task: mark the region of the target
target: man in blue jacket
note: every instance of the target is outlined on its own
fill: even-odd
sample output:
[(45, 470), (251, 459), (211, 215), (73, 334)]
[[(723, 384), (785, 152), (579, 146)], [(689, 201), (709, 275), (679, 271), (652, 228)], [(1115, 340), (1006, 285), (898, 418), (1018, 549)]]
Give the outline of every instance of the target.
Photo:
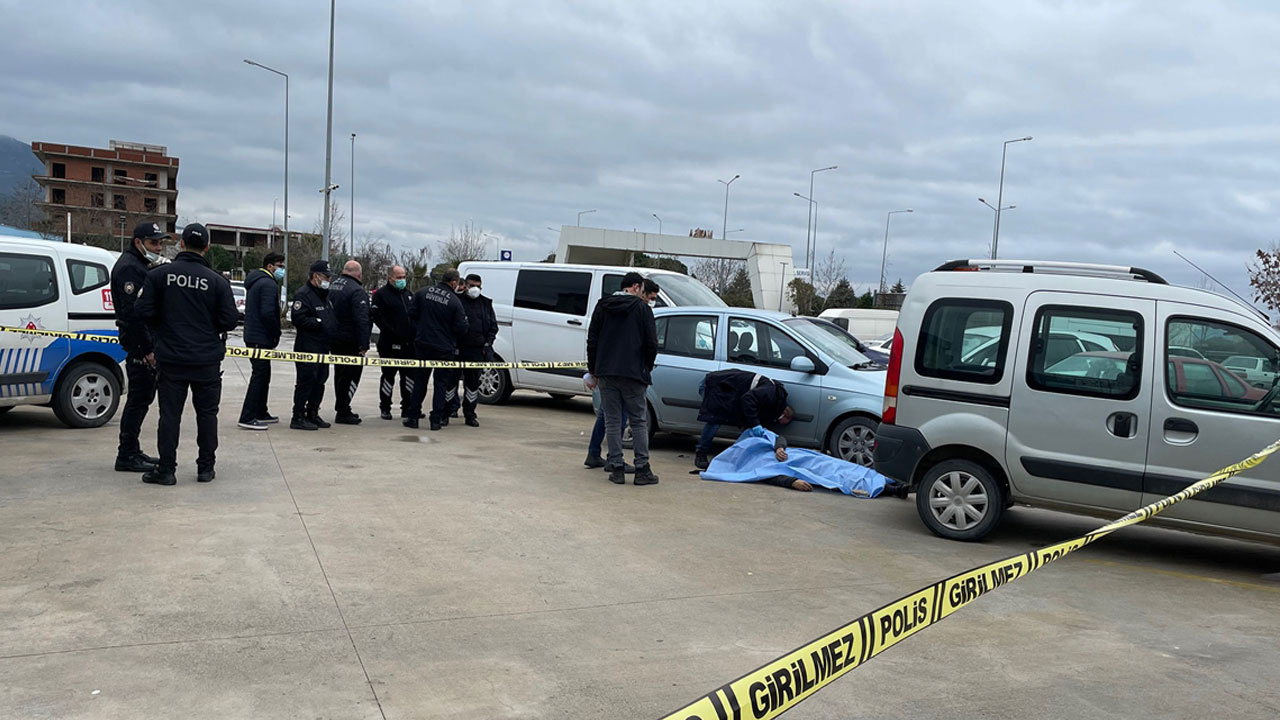
[(217, 417), (222, 385), (221, 361), (225, 355), (225, 334), (238, 325), (239, 318), (229, 281), (211, 268), (204, 256), (209, 246), (209, 233), (203, 225), (192, 223), (183, 229), (181, 251), (172, 262), (155, 268), (149, 272), (134, 310), (155, 329), (155, 355), (158, 365), (158, 385), (159, 425), (158, 432), (159, 464), (143, 476), (143, 482), (170, 486), (175, 484), (176, 456), (182, 415), (189, 392), (196, 414), (198, 455), (197, 480), (205, 483), (214, 479), (215, 452), (218, 446)]
[[(263, 258), (262, 267), (248, 274), (244, 283), (246, 293), (244, 327), (243, 331), (245, 345), (250, 348), (275, 349), (281, 337), (281, 313), (279, 288), (277, 284), (285, 279), (286, 271), (283, 254), (269, 251)], [(278, 417), (271, 415), (266, 407), (271, 374), (271, 360), (250, 360), (252, 371), (237, 427), (249, 430), (266, 430), (269, 423), (278, 423)]]
[[(441, 282), (418, 291), (413, 298), (412, 315), (416, 330), (415, 344), (417, 360), (429, 360), (456, 361), (458, 354), (458, 339), (467, 334), (469, 325), (465, 311), (456, 293), (463, 282), (457, 270), (450, 268), (444, 272)], [(441, 368), (437, 373), (431, 413), (429, 414), (430, 430), (436, 431), (441, 429), (447, 409), (447, 391), (450, 386), (457, 387), (457, 372)], [(403, 421), (404, 426), (417, 429), (427, 386), (432, 374), (432, 367), (417, 370), (408, 416)]]

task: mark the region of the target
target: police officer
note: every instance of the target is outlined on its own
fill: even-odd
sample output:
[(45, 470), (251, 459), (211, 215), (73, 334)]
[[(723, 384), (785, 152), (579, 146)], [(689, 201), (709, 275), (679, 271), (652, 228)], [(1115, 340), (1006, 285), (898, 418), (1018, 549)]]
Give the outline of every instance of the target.
[[(372, 322), (378, 326), (380, 333), (377, 345), (378, 355), (382, 358), (414, 359), (414, 327), (411, 316), (412, 304), (412, 295), (407, 288), (407, 271), (398, 265), (391, 268), (386, 284), (374, 292), (372, 300)], [(379, 405), (381, 418), (388, 421), (393, 418), (391, 411), (392, 397), (397, 371), (400, 376), (400, 414), (402, 418), (408, 417), (413, 383), (413, 371), (404, 368), (382, 367), (379, 389)]]
[[(457, 339), (466, 334), (468, 327), (466, 314), (456, 292), (462, 280), (456, 269), (446, 270), (440, 283), (418, 291), (413, 298), (412, 315), (416, 328), (415, 350), (418, 359), (453, 361), (457, 359)], [(440, 430), (446, 412), (446, 392), (451, 383), (456, 389), (457, 377), (451, 370), (441, 369), (437, 374), (431, 412), (429, 418), (431, 431)], [(416, 373), (409, 414), (402, 423), (407, 427), (417, 429), (427, 384), (432, 372), (432, 368), (421, 368)]]
[(154, 343), (150, 327), (136, 314), (136, 299), (144, 285), (150, 265), (159, 260), (163, 240), (170, 237), (157, 223), (143, 222), (134, 227), (132, 245), (116, 262), (111, 273), (111, 290), (120, 344), (126, 352), (126, 369), (128, 381), (128, 394), (121, 418), (115, 470), (125, 472), (146, 472), (156, 465), (157, 459), (142, 453), (139, 441), (140, 427), (156, 394)]
[[(294, 296), (290, 317), (296, 331), (295, 352), (329, 353), (336, 333), (336, 325), (329, 295), (331, 273), (328, 261), (319, 260), (310, 265), (308, 281)], [(290, 428), (310, 431), (331, 427), (318, 414), (329, 372), (328, 364), (318, 363), (297, 363), (297, 379), (295, 387)]]
[[(360, 263), (349, 259), (344, 265), (342, 275), (331, 283), (329, 298), (333, 310), (336, 329), (331, 351), (338, 355), (364, 356), (368, 351), (371, 332), (369, 293), (361, 286), (362, 270)], [(351, 406), (363, 369), (362, 365), (337, 365), (333, 369), (335, 396), (335, 423), (356, 425), (361, 422), (360, 416), (352, 411)]]
[(229, 281), (210, 267), (204, 256), (209, 246), (209, 233), (203, 225), (194, 222), (184, 227), (180, 252), (172, 262), (150, 270), (134, 310), (155, 329), (155, 354), (158, 365), (159, 428), (158, 433), (159, 463), (143, 476), (143, 482), (170, 486), (175, 484), (176, 457), (182, 414), (190, 391), (196, 416), (198, 454), (197, 481), (208, 482), (215, 478), (215, 452), (218, 445), (217, 417), (222, 385), (221, 363), (225, 353), (225, 335), (238, 325), (238, 313)]
[[(491, 361), (493, 357), (492, 345), (496, 336), (498, 327), (491, 299), (482, 294), (482, 280), (480, 275), (472, 273), (466, 277), (466, 290), (460, 297), (468, 322), (468, 330), (459, 340), (459, 359), (463, 362)], [(464, 392), (462, 405), (466, 426), (479, 427), (476, 415), (481, 369), (467, 368), (462, 371)]]
[[(286, 274), (283, 254), (269, 251), (263, 258), (262, 267), (248, 274), (244, 282), (246, 293), (243, 335), (245, 344), (249, 348), (276, 349), (281, 336), (281, 312), (278, 282), (283, 282)], [(268, 412), (267, 403), (271, 373), (271, 361), (262, 359), (250, 360), (252, 371), (237, 427), (250, 430), (266, 430), (269, 423), (277, 423), (279, 419)]]

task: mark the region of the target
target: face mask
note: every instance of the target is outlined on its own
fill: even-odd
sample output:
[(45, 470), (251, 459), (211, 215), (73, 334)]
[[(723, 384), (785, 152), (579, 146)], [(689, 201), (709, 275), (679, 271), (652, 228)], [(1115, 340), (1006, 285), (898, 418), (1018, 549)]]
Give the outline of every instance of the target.
[(657, 304), (656, 300), (652, 300), (648, 301), (649, 308), (656, 308)]
[(477, 299), (481, 294), (481, 288), (477, 287), (472, 287), (467, 290), (466, 294), (472, 299)]
[(404, 290), (407, 285), (406, 279), (397, 279), (393, 281), (393, 286), (398, 290)]
[(151, 251), (144, 245), (138, 245), (139, 249), (147, 261), (152, 264), (156, 263), (161, 257), (159, 254)]
[(319, 288), (323, 290), (328, 290), (330, 286), (330, 281), (326, 279), (327, 280), (321, 280), (320, 285), (319, 283)]
[(286, 272), (284, 268), (278, 267), (273, 270), (273, 276), (274, 280), (279, 281), (284, 281)]

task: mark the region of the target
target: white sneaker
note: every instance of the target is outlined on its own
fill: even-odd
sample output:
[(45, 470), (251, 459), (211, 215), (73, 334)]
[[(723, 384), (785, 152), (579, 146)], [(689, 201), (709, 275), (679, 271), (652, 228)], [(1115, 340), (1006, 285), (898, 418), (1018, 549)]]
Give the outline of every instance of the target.
[(240, 421), (236, 424), (239, 428), (249, 430), (267, 430), (268, 428), (267, 424), (257, 420), (251, 421)]

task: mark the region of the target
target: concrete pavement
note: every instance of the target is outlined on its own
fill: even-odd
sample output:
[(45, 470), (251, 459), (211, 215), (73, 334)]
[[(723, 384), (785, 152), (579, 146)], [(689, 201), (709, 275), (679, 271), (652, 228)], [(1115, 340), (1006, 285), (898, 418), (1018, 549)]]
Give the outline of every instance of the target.
[[(117, 424), (86, 432), (64, 429), (47, 409), (18, 408), (0, 421), (0, 718), (515, 718), (656, 717), (867, 610), (964, 568), (1087, 531), (1096, 521), (1016, 508), (990, 542), (960, 545), (928, 535), (908, 502), (705, 482), (691, 475), (692, 439), (659, 436), (653, 455), (658, 487), (614, 486), (581, 465), (592, 420), (589, 402), (518, 392), (507, 407), (481, 407), (481, 427), (411, 431), (376, 417), (376, 373), (366, 370), (356, 405), (366, 423), (305, 434), (279, 425), (264, 433), (235, 429), (248, 364), (227, 361), (217, 479), (207, 486), (194, 483), (194, 416), (184, 422), (178, 486), (164, 489), (111, 470)], [(1280, 711), (1275, 669), (1280, 661), (1280, 549), (1150, 528), (1127, 530), (997, 592), (841, 679), (787, 716), (797, 718), (1020, 717), (1275, 717)], [(277, 363), (270, 408), (287, 421), (292, 368)], [(147, 449), (154, 450), (155, 408), (143, 431)]]

